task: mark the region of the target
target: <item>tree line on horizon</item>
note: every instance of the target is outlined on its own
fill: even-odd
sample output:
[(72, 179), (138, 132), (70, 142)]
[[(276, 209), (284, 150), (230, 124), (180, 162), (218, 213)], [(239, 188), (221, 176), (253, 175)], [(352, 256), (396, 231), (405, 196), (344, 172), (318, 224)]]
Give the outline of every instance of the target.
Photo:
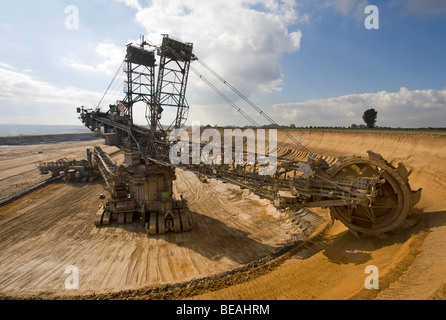
[[(409, 128), (376, 126), (377, 117), (378, 113), (374, 108), (371, 108), (366, 110), (363, 114), (362, 118), (365, 124), (353, 124), (348, 127), (342, 126), (304, 126), (298, 127), (294, 124), (286, 125), (272, 124), (264, 125), (259, 127), (251, 126), (245, 126), (242, 128), (246, 128), (275, 129), (347, 129), (352, 129), (356, 130), (361, 129), (368, 129), (401, 130), (446, 130), (446, 127), (427, 127)], [(214, 128), (235, 128), (231, 125), (224, 126), (214, 125)], [(208, 125), (200, 127), (208, 128), (212, 128), (212, 126)]]
[[(377, 126), (375, 125), (377, 118), (377, 111), (372, 108), (365, 111), (362, 118), (365, 124), (356, 124), (354, 123), (349, 126), (318, 126), (314, 125), (306, 126), (297, 126), (294, 124), (287, 125), (277, 124), (272, 124), (264, 125), (257, 127), (248, 125), (238, 128), (244, 128), (277, 129), (355, 129), (353, 130), (367, 129), (402, 130), (437, 130), (442, 131), (446, 130), (446, 127), (408, 127), (410, 128), (400, 127)], [(0, 124), (3, 127), (11, 127), (15, 129), (14, 131), (18, 131), (17, 135), (22, 134), (41, 134), (47, 132), (41, 132), (41, 130), (37, 132), (23, 133), (21, 129), (17, 128), (20, 126), (27, 128), (31, 127), (32, 128), (37, 127), (45, 129), (47, 127), (61, 127), (61, 133), (68, 133), (73, 132), (71, 127), (83, 127), (82, 131), (89, 130), (83, 126), (79, 125), (28, 125), (6, 124)], [(238, 126), (228, 125), (225, 126), (216, 124), (213, 126), (209, 125), (201, 125), (202, 128), (234, 128)], [(4, 134), (0, 134), (0, 136), (6, 135), (7, 136), (11, 135), (8, 131)], [(148, 124), (141, 126), (149, 128)], [(185, 128), (190, 128), (190, 126), (185, 126)], [(66, 128), (70, 126), (70, 130)]]

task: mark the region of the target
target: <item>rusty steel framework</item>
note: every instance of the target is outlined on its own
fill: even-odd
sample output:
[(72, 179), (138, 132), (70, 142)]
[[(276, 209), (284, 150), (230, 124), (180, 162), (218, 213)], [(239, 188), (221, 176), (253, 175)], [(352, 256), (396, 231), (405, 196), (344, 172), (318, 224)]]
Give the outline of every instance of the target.
[(54, 177), (62, 175), (67, 176), (69, 180), (81, 180), (85, 181), (89, 180), (93, 180), (95, 174), (95, 170), (91, 162), (89, 151), (87, 149), (87, 159), (81, 160), (75, 160), (66, 158), (62, 158), (55, 161), (48, 162), (44, 162), (40, 161), (35, 163), (41, 174), (47, 174), (51, 173), (52, 177)]
[[(146, 193), (164, 194), (163, 201), (169, 200), (170, 206), (158, 208), (150, 204), (160, 200), (139, 193), (137, 205), (150, 233), (164, 233), (168, 224), (178, 232), (184, 214), (172, 215), (172, 210), (182, 207), (173, 196), (172, 188), (156, 187), (151, 181), (151, 173), (162, 177), (170, 185), (174, 178), (174, 168), (181, 168), (198, 174), (202, 177), (215, 178), (251, 189), (257, 194), (272, 201), (278, 207), (294, 210), (304, 207), (329, 207), (333, 218), (341, 220), (354, 233), (373, 235), (394, 230), (402, 224), (420, 198), (422, 190), (412, 191), (408, 181), (409, 173), (402, 163), (395, 168), (378, 154), (370, 151), (367, 157), (348, 156), (339, 158), (336, 162), (330, 164), (320, 156), (313, 154), (288, 133), (284, 132), (306, 155), (306, 159), (302, 161), (283, 156), (277, 157), (277, 169), (273, 175), (259, 175), (260, 163), (247, 163), (248, 152), (243, 150), (243, 162), (228, 164), (193, 164), (192, 158), (188, 163), (174, 164), (170, 161), (169, 152), (177, 142), (169, 140), (169, 133), (185, 124), (189, 108), (186, 99), (186, 93), (189, 70), (194, 72), (247, 119), (254, 123), (245, 112), (234, 104), (208, 80), (191, 66), (191, 61), (198, 61), (209, 71), (246, 101), (271, 123), (275, 122), (193, 54), (193, 44), (175, 41), (164, 34), (161, 46), (154, 49), (146, 49), (147, 43), (143, 40), (140, 46), (128, 46), (125, 60), (126, 86), (126, 97), (115, 105), (111, 105), (106, 112), (78, 108), (79, 118), (91, 130), (104, 136), (106, 144), (118, 146), (130, 156), (125, 162), (128, 166), (126, 180), (129, 186), (129, 194), (135, 198), (137, 186), (147, 183)], [(149, 126), (138, 126), (133, 123), (133, 104), (137, 101), (143, 101), (146, 105), (146, 118)], [(162, 114), (165, 108), (176, 108), (176, 116), (173, 122), (167, 126), (161, 124)], [(155, 84), (155, 52), (159, 57), (158, 76)], [(191, 152), (198, 147), (190, 141), (187, 147)], [(135, 172), (139, 172), (139, 179), (134, 178)], [(198, 148), (202, 150), (205, 145), (200, 143)], [(145, 213), (150, 206), (149, 214)]]

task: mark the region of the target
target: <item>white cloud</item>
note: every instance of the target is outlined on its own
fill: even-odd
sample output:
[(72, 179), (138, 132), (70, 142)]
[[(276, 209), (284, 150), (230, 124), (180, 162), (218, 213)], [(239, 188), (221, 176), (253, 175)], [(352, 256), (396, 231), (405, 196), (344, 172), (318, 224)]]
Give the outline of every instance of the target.
[(128, 6), (139, 11), (140, 10), (142, 10), (142, 7), (138, 0), (114, 0), (118, 2), (124, 3)]
[(76, 108), (82, 105), (91, 106), (97, 103), (102, 95), (95, 92), (88, 91), (73, 87), (59, 87), (43, 81), (37, 80), (30, 75), (23, 72), (17, 71), (14, 67), (0, 63), (0, 83), (2, 83), (2, 90), (0, 90), (0, 101), (1, 123), (23, 123), (46, 124), (80, 124), (76, 115)]
[[(302, 34), (296, 27), (290, 28), (300, 21), (295, 1), (291, 0), (278, 1), (274, 0), (218, 0), (208, 1), (186, 0), (152, 0), (150, 4), (137, 12), (135, 17), (137, 22), (145, 28), (147, 40), (156, 45), (161, 43), (161, 34), (169, 34), (170, 37), (181, 41), (194, 43), (194, 51), (198, 57), (241, 92), (251, 98), (257, 94), (265, 94), (281, 91), (284, 80), (279, 61), (283, 54), (295, 52), (300, 49)], [(209, 119), (209, 123), (226, 123), (235, 117), (230, 105), (225, 102), (191, 72), (188, 88), (188, 99), (193, 107), (188, 119)], [(218, 81), (195, 61), (192, 66), (218, 87)], [(224, 85), (218, 88), (237, 102), (237, 98)], [(217, 117), (212, 112), (217, 105), (220, 114), (226, 114), (226, 117)]]
[(349, 14), (357, 4), (357, 1), (355, 0), (330, 0), (332, 1), (328, 1), (327, 4), (328, 6), (332, 6), (338, 11), (345, 15)]
[(326, 0), (325, 5), (327, 7), (331, 7), (344, 16), (354, 18), (359, 21), (364, 19), (365, 15), (364, 14), (364, 8), (368, 5), (368, 1), (364, 0)]
[(118, 46), (112, 43), (104, 42), (97, 45), (94, 50), (94, 54), (102, 61), (95, 65), (87, 64), (80, 62), (75, 59), (64, 59), (63, 61), (70, 66), (81, 71), (96, 72), (111, 76), (115, 74), (117, 69), (121, 64), (124, 58), (125, 52), (125, 45)]
[(441, 14), (446, 12), (446, 1), (442, 0), (407, 0), (400, 3), (400, 5), (404, 7), (407, 13), (426, 16), (427, 15), (432, 15)]
[(446, 124), (446, 88), (441, 90), (411, 90), (403, 87), (397, 92), (388, 92), (384, 91), (376, 93), (352, 94), (334, 98), (315, 100), (309, 100), (302, 102), (278, 104), (274, 105), (273, 109), (278, 110), (282, 112), (283, 119), (290, 123), (294, 123), (299, 126), (348, 126), (354, 123), (357, 124), (362, 124), (362, 115), (365, 110), (369, 108), (375, 108), (378, 112), (377, 126), (406, 127), (444, 127)]
[(298, 30), (288, 31), (289, 25), (296, 22), (298, 15), (293, 1), (250, 0), (246, 1), (226, 0), (210, 1), (178, 0), (170, 1), (154, 0), (150, 5), (136, 14), (136, 19), (147, 31), (149, 41), (156, 43), (161, 41), (160, 34), (168, 34), (173, 38), (194, 43), (195, 52), (198, 57), (238, 88), (248, 94), (259, 91), (279, 91), (282, 77), (278, 59), (286, 52), (294, 52), (299, 50), (302, 33)]
[[(195, 54), (203, 61), (245, 95), (264, 94), (281, 91), (284, 80), (279, 61), (283, 54), (295, 52), (300, 49), (302, 34), (296, 27), (289, 31), (290, 26), (300, 22), (295, 0), (218, 0), (208, 1), (186, 0), (153, 0), (144, 8), (138, 0), (115, 0), (137, 10), (134, 20), (146, 29), (146, 40), (157, 45), (161, 44), (162, 34), (168, 34), (172, 38), (182, 41), (194, 43)], [(77, 59), (65, 58), (64, 62), (71, 67), (84, 72), (103, 73), (113, 77), (125, 54), (125, 44), (118, 45), (104, 42), (96, 46), (94, 52), (100, 63), (86, 63)], [(198, 113), (194, 110), (209, 110), (208, 105), (218, 106), (225, 113), (233, 115), (233, 111), (229, 105), (221, 100), (216, 94), (191, 72), (190, 80), (188, 84), (188, 100), (193, 106), (188, 119), (205, 117), (203, 113)], [(197, 62), (192, 65), (213, 82), (218, 82), (203, 68)], [(234, 95), (226, 91), (226, 87), (222, 86), (221, 90), (235, 99)], [(207, 117), (219, 122), (211, 113)]]
[(446, 1), (442, 0), (392, 0), (382, 3), (365, 0), (324, 0), (322, 3), (322, 7), (331, 8), (345, 17), (351, 17), (357, 20), (364, 20), (364, 10), (366, 6), (370, 4), (375, 5), (380, 9), (383, 7), (397, 7), (402, 13), (419, 17), (429, 17), (435, 15), (446, 14)]
[(10, 70), (16, 70), (14, 66), (13, 68), (13, 66), (9, 64), (3, 63), (0, 62), (0, 68)]

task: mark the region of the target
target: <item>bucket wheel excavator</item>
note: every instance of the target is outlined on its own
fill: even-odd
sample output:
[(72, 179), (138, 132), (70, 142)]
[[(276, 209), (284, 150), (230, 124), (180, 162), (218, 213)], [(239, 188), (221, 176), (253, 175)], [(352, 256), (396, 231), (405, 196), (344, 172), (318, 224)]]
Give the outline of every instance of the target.
[[(269, 199), (276, 207), (291, 210), (319, 207), (329, 208), (333, 218), (342, 221), (354, 234), (376, 235), (395, 230), (402, 225), (421, 195), (421, 189), (413, 191), (409, 184), (409, 172), (401, 162), (396, 168), (379, 154), (369, 151), (367, 156), (344, 156), (329, 163), (324, 156), (311, 153), (287, 131), (282, 131), (304, 155), (297, 159), (289, 156), (289, 149), (279, 153), (270, 144), (268, 153), (277, 160), (277, 169), (269, 175), (259, 173), (263, 163), (248, 161), (250, 152), (243, 150), (240, 162), (230, 164), (214, 162), (209, 165), (193, 162), (173, 163), (169, 156), (172, 149), (178, 142), (169, 135), (176, 129), (182, 128), (187, 118), (189, 107), (185, 98), (189, 71), (193, 72), (229, 103), (256, 127), (257, 123), (211, 82), (190, 65), (195, 60), (272, 124), (278, 124), (193, 54), (193, 43), (185, 43), (171, 39), (164, 34), (161, 46), (152, 46), (142, 38), (141, 45), (127, 45), (127, 53), (122, 65), (125, 75), (125, 98), (110, 105), (107, 111), (100, 111), (101, 101), (96, 109), (78, 108), (79, 118), (90, 130), (104, 137), (106, 145), (115, 145), (124, 151), (124, 166), (116, 167), (100, 148), (95, 147), (95, 161), (110, 190), (111, 199), (98, 212), (95, 224), (104, 225), (115, 219), (120, 223), (131, 222), (139, 218), (149, 234), (160, 234), (170, 231), (178, 232), (191, 230), (191, 223), (186, 203), (174, 190), (172, 183), (175, 179), (175, 168), (190, 171), (205, 179), (210, 178), (218, 179), (250, 189), (261, 197)], [(136, 125), (133, 121), (133, 105), (142, 101), (146, 107), (147, 126)], [(183, 141), (182, 152), (186, 149), (189, 161), (194, 151), (202, 151), (206, 144)], [(175, 115), (171, 124), (161, 123), (162, 116), (168, 108)], [(222, 156), (226, 150), (222, 148), (219, 152)], [(156, 54), (160, 60), (156, 66)]]
[(336, 168), (333, 168), (330, 173), (334, 179), (343, 179), (351, 181), (363, 176), (370, 180), (377, 176), (380, 179), (372, 187), (370, 191), (372, 196), (365, 201), (361, 203), (353, 205), (339, 206), (330, 208), (333, 215), (351, 229), (360, 233), (373, 235), (380, 234), (397, 229), (403, 223), (415, 204), (419, 202), (421, 195), (421, 189), (412, 192), (409, 182), (409, 173), (403, 163), (399, 163), (397, 169), (382, 158), (380, 155), (369, 152), (369, 158), (364, 158), (354, 157), (346, 160)]
[(385, 160), (380, 154), (368, 150), (368, 157), (348, 156), (342, 158), (325, 172), (340, 186), (349, 186), (347, 192), (348, 196), (341, 201), (337, 200), (329, 207), (332, 217), (341, 221), (355, 234), (377, 235), (396, 230), (402, 225), (414, 206), (421, 198), (421, 189), (412, 192), (409, 182), (409, 173), (403, 163), (399, 163), (396, 168)]
[[(177, 232), (190, 231), (191, 225), (187, 204), (174, 188), (175, 172), (173, 167), (164, 165), (155, 159), (166, 150), (169, 132), (174, 128), (179, 128), (184, 124), (188, 110), (185, 95), (188, 73), (188, 67), (193, 57), (191, 44), (184, 44), (165, 36), (162, 45), (154, 50), (143, 38), (140, 45), (129, 44), (126, 49), (126, 56), (118, 71), (122, 69), (125, 75), (125, 97), (108, 106), (108, 110), (104, 112), (98, 107), (94, 110), (87, 110), (83, 107), (77, 109), (81, 120), (89, 129), (105, 139), (105, 144), (118, 147), (124, 152), (124, 165), (116, 166), (106, 153), (99, 147), (94, 148), (94, 165), (106, 182), (109, 193), (106, 203), (100, 207), (96, 215), (95, 226), (107, 225), (116, 220), (119, 224), (130, 223), (139, 219), (149, 235), (162, 234), (170, 231)], [(134, 106), (137, 102), (145, 105), (148, 126), (141, 126), (134, 123)], [(165, 127), (160, 121), (164, 108), (174, 108), (176, 117), (170, 126)], [(155, 50), (160, 57), (157, 83), (155, 79)], [(115, 80), (116, 75), (100, 102), (99, 107)], [(174, 50), (180, 57), (179, 59), (171, 54), (169, 50)]]

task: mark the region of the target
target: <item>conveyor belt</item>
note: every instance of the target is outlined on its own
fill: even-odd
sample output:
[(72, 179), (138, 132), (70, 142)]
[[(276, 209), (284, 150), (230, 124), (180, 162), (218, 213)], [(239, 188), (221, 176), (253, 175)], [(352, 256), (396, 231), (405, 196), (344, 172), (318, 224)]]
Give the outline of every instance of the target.
[(66, 173), (64, 173), (60, 175), (55, 177), (52, 177), (48, 179), (19, 192), (7, 197), (0, 200), (0, 207), (1, 207), (14, 201), (22, 197), (31, 192), (36, 190), (65, 176), (66, 176)]

